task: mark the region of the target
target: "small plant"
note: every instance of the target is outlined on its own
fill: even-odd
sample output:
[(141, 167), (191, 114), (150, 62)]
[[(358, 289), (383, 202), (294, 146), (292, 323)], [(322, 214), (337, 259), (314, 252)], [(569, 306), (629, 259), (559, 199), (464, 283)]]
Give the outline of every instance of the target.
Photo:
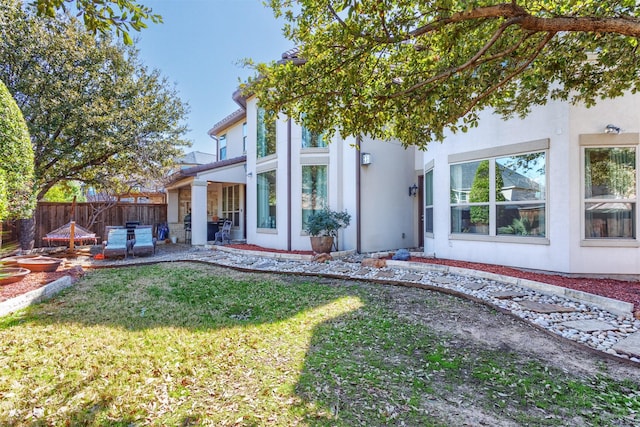
[(308, 217), (307, 222), (304, 228), (305, 232), (312, 236), (329, 236), (336, 237), (339, 230), (348, 226), (350, 223), (351, 215), (345, 211), (341, 212), (333, 211), (327, 208), (315, 212)]

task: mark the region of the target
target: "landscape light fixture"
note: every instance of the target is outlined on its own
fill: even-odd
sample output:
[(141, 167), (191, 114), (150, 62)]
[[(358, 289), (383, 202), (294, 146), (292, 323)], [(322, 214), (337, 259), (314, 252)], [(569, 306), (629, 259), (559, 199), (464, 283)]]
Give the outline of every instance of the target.
[(604, 132), (608, 134), (619, 134), (621, 131), (620, 127), (618, 127), (612, 124), (608, 124), (605, 128)]

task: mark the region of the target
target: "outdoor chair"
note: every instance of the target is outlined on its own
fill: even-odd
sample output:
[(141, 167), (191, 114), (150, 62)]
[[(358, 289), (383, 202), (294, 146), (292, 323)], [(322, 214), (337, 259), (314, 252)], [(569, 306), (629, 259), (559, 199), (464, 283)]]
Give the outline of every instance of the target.
[(222, 244), (224, 244), (225, 240), (230, 244), (231, 240), (230, 234), (232, 225), (232, 221), (226, 220), (228, 221), (225, 221), (220, 231), (219, 231), (215, 233), (215, 238), (214, 243), (215, 245), (218, 241)]
[(125, 259), (126, 259), (133, 242), (127, 239), (127, 230), (124, 228), (112, 228), (108, 230), (107, 241), (103, 242), (103, 250), (102, 252), (104, 257), (123, 255)]
[(139, 226), (134, 229), (134, 238), (132, 242), (132, 255), (135, 256), (144, 253), (150, 253), (155, 254), (156, 248), (157, 239), (153, 237), (152, 232), (152, 226)]

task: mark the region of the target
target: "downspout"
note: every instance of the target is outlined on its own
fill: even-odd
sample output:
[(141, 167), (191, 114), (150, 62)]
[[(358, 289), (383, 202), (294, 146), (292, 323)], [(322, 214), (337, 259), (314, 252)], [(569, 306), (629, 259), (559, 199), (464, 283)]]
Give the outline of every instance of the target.
[(356, 139), (356, 174), (355, 178), (356, 184), (356, 212), (355, 216), (356, 222), (356, 252), (360, 254), (361, 252), (361, 167), (360, 163), (361, 153), (361, 138), (359, 135)]
[(290, 117), (287, 122), (287, 192), (287, 250), (290, 251), (292, 250), (292, 176), (291, 172), (292, 156), (292, 122)]

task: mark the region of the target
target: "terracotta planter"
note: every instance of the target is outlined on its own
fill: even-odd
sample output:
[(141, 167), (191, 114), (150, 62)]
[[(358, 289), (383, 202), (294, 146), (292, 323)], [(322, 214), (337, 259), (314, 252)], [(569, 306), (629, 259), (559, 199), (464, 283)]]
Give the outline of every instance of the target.
[(311, 236), (310, 238), (312, 250), (317, 253), (330, 253), (333, 245), (333, 236)]
[(61, 263), (62, 259), (47, 257), (40, 256), (38, 257), (20, 260), (18, 262), (18, 266), (29, 269), (33, 272), (52, 272), (56, 271), (58, 267)]
[(26, 275), (30, 273), (29, 269), (18, 267), (7, 267), (3, 268), (0, 268), (0, 285), (4, 285), (17, 282), (22, 280)]
[(35, 258), (40, 256), (38, 255), (15, 255), (17, 256), (12, 256), (0, 259), (0, 267), (17, 267), (18, 265), (18, 261), (26, 259)]

